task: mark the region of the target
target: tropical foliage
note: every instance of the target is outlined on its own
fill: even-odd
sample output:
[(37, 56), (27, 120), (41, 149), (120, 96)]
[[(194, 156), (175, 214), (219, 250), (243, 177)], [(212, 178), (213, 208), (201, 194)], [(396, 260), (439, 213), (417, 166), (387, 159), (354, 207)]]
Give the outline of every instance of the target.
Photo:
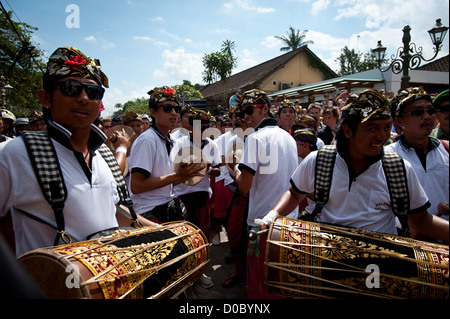
[(285, 45), (285, 46), (280, 48), (280, 51), (291, 51), (307, 45), (315, 43), (311, 40), (305, 41), (306, 34), (309, 30), (302, 31), (301, 34), (299, 30), (295, 30), (292, 26), (290, 26), (288, 31), (287, 32), (287, 36), (276, 36), (274, 37), (282, 41)]

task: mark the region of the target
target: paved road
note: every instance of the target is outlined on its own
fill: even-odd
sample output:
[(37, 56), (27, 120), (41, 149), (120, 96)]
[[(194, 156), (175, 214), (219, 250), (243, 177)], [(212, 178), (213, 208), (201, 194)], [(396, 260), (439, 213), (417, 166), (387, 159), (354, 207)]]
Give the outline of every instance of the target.
[(210, 261), (204, 273), (213, 280), (214, 286), (208, 289), (203, 288), (199, 283), (196, 283), (191, 287), (186, 290), (186, 297), (189, 299), (246, 299), (246, 286), (244, 281), (231, 288), (226, 288), (222, 287), (222, 281), (232, 273), (234, 269), (234, 263), (229, 264), (225, 263), (225, 257), (229, 252), (228, 240), (225, 232), (222, 227), (221, 238), (221, 244), (217, 246), (211, 245), (210, 252)]

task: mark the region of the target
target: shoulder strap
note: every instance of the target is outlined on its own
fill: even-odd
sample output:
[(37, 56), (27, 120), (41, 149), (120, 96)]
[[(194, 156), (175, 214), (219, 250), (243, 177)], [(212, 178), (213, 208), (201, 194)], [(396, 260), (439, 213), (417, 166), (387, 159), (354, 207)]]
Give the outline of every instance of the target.
[(65, 227), (63, 213), (64, 203), (67, 197), (67, 192), (54, 146), (47, 132), (41, 131), (25, 131), (21, 133), (32, 165), (44, 197), (53, 208), (57, 225), (57, 234), (54, 242), (56, 246), (60, 238), (67, 242), (71, 241), (70, 237), (65, 231)]
[(134, 221), (136, 224), (141, 226), (137, 219), (137, 216), (133, 208), (133, 204), (130, 197), (122, 172), (116, 160), (114, 155), (106, 144), (102, 144), (98, 150), (110, 168), (115, 180), (116, 180), (118, 193), (120, 198), (120, 203), (124, 204), (128, 209), (131, 215), (130, 217), (119, 205), (117, 207), (119, 212), (123, 214)]
[(320, 222), (320, 218), (321, 212), (326, 203), (328, 202), (333, 172), (337, 151), (335, 145), (323, 145), (319, 150), (317, 156), (315, 170), (315, 182), (314, 195), (315, 207), (312, 216), (316, 222)]
[(407, 215), (410, 208), (409, 206), (410, 200), (405, 168), (403, 159), (396, 152), (385, 152), (382, 163), (388, 186), (391, 199), (391, 204), (393, 212), (399, 219), (404, 230), (408, 229), (407, 221), (408, 217)]

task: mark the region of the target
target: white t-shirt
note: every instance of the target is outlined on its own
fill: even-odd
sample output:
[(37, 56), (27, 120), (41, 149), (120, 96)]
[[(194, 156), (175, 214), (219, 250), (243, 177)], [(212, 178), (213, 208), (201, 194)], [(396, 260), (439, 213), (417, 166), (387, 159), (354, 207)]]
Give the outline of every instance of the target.
[[(289, 181), (290, 177), (296, 168), (298, 159), (296, 142), (292, 136), (284, 130), (278, 127), (275, 119), (265, 118), (256, 131), (248, 136), (245, 140), (243, 155), (240, 161), (239, 168), (241, 171), (245, 169), (254, 174), (249, 194), (249, 207), (247, 223), (253, 227), (257, 226), (254, 220), (263, 218), (273, 207), (283, 193), (288, 190), (290, 186)], [(296, 216), (299, 213), (297, 208), (293, 211), (292, 216)]]
[[(208, 192), (210, 197), (212, 196), (212, 190), (210, 184), (210, 174), (206, 172), (202, 180), (198, 184), (190, 186), (182, 183), (175, 185), (174, 188), (175, 196), (179, 197), (178, 196), (190, 193), (203, 191)], [(211, 168), (215, 166), (220, 165), (221, 161), (218, 148), (214, 141), (207, 137), (205, 138), (208, 142), (204, 148), (202, 149), (202, 153), (206, 162), (212, 162)], [(170, 154), (171, 161), (173, 162), (178, 152), (182, 149), (186, 147), (193, 146), (189, 136), (183, 136), (176, 140)]]
[[(365, 171), (356, 177), (353, 181), (349, 181), (348, 165), (338, 152), (333, 173), (329, 199), (322, 211), (321, 221), (326, 223), (361, 228), (382, 233), (397, 234), (394, 214), (391, 208), (391, 202), (388, 188), (381, 160), (374, 163)], [(305, 193), (314, 193), (315, 170), (317, 150), (306, 156), (291, 177), (291, 185), (298, 191)], [(410, 199), (410, 210), (416, 210), (427, 206), (428, 199), (418, 180), (414, 171), (408, 162), (404, 160), (406, 169)]]
[[(415, 151), (412, 147), (408, 147), (406, 142), (402, 139), (385, 147), (385, 151), (392, 151), (397, 153), (411, 164), (419, 180), (429, 199), (431, 206), (428, 210), (430, 214), (437, 214), (437, 206), (441, 201), (449, 203), (449, 154), (441, 143), (437, 139), (430, 137), (431, 149), (426, 155), (426, 168), (425, 170), (420, 160)], [(448, 220), (448, 216), (443, 215), (442, 217)]]
[[(38, 217), (56, 227), (54, 212), (50, 205), (45, 199), (38, 183), (22, 138), (18, 137), (8, 143), (0, 153), (0, 179), (2, 183), (2, 190), (0, 194), (0, 216), (4, 216), (10, 208), (15, 233), (16, 255), (19, 256), (31, 250), (43, 247), (53, 246), (56, 234), (56, 230), (47, 225), (32, 219), (19, 211), (21, 210)], [(52, 138), (58, 158), (67, 190), (67, 196), (63, 212), (65, 224), (65, 229), (74, 242), (85, 240), (87, 235), (113, 227), (117, 227), (116, 210), (115, 204), (119, 202), (119, 198), (116, 187), (116, 183), (109, 167), (99, 152), (95, 150), (95, 155), (92, 159), (92, 175), (90, 183), (79, 162), (72, 151)], [(70, 136), (70, 132), (53, 123), (52, 126)]]
[[(129, 168), (132, 173), (136, 171), (142, 173), (147, 176), (157, 177), (167, 175), (173, 173), (172, 164), (167, 150), (165, 138), (152, 127), (141, 134), (135, 141), (132, 146), (130, 155), (128, 159), (129, 163)], [(156, 189), (137, 194), (133, 194), (130, 188), (130, 194), (134, 209), (137, 214), (142, 214), (151, 210), (157, 206), (168, 203), (174, 198), (172, 183), (169, 185)], [(130, 183), (133, 177), (131, 174)]]

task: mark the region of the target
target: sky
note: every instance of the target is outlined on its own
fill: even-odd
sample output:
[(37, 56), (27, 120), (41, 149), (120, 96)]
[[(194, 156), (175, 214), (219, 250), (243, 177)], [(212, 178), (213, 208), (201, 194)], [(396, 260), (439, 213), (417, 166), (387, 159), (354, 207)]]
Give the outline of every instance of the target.
[[(103, 71), (109, 78), (109, 87), (106, 91), (103, 101), (105, 108), (101, 116), (109, 116), (115, 111), (114, 104), (149, 96), (145, 93), (156, 86), (183, 84), (183, 80), (203, 84), (202, 77), (203, 68), (202, 59), (204, 55), (220, 50), (223, 40), (235, 41), (235, 54), (238, 64), (232, 73), (237, 73), (283, 54), (280, 48), (284, 45), (274, 36), (285, 36), (290, 26), (297, 30), (306, 31), (305, 41), (314, 41), (308, 47), (332, 69), (338, 71), (339, 67), (336, 60), (345, 46), (362, 53), (368, 53), (381, 39), (389, 57), (402, 45), (402, 28), (408, 24), (411, 28), (411, 41), (422, 47), (424, 57), (429, 58), (434, 55), (433, 48), (428, 32), (435, 24), (436, 19), (440, 18), (445, 26), (449, 26), (449, 0), (218, 0), (62, 0), (0, 0), (7, 11), (14, 11), (13, 20), (24, 22), (39, 29), (33, 34), (33, 44), (43, 50), (47, 59), (58, 47), (70, 45), (77, 48), (89, 57), (100, 59)], [(449, 51), (449, 33), (437, 58), (447, 55)]]

